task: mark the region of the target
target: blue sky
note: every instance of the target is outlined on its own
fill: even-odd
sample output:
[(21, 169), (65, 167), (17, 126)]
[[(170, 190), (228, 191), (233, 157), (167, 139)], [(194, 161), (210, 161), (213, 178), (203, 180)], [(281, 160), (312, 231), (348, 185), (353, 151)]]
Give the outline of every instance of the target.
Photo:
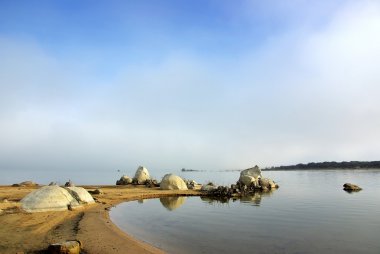
[(69, 174), (77, 172), (105, 172), (117, 169), (133, 171), (141, 164), (158, 171), (182, 168), (217, 169), (246, 168), (256, 164), (263, 167), (313, 161), (378, 160), (380, 148), (380, 104), (378, 99), (380, 94), (380, 3), (376, 1), (312, 1), (148, 1), (0, 1), (0, 168), (17, 172), (40, 172), (48, 177), (56, 176), (56, 172), (66, 170)]

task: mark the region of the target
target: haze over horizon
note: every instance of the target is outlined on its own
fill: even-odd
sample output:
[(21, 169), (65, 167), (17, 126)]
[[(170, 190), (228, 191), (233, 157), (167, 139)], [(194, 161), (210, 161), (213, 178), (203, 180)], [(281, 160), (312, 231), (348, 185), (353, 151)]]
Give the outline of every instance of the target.
[(47, 178), (80, 174), (94, 180), (118, 169), (134, 172), (139, 164), (151, 170), (157, 170), (189, 168), (210, 170), (244, 168), (256, 165), (263, 167), (322, 161), (364, 161), (379, 160), (380, 142), (380, 2), (375, 0), (297, 1), (220, 1), (212, 0), (176, 1), (172, 0), (105, 1), (0, 1), (0, 170), (12, 173), (1, 181), (10, 182), (30, 176), (43, 176)]

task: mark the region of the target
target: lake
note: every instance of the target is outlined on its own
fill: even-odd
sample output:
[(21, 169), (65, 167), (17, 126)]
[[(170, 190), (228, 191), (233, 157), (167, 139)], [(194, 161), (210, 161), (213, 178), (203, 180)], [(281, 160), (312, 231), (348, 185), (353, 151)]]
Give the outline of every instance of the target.
[[(112, 209), (110, 215), (113, 222), (120, 228), (136, 238), (158, 247), (169, 253), (331, 253), (380, 253), (380, 170), (308, 170), (306, 171), (264, 171), (263, 176), (273, 178), (280, 186), (279, 190), (234, 200), (222, 201), (197, 197), (173, 197), (123, 203)], [(181, 176), (203, 182), (210, 180), (225, 185), (235, 183), (239, 176), (239, 172), (184, 172)], [(346, 182), (356, 183), (364, 189), (360, 192), (348, 193), (342, 190), (342, 185)]]

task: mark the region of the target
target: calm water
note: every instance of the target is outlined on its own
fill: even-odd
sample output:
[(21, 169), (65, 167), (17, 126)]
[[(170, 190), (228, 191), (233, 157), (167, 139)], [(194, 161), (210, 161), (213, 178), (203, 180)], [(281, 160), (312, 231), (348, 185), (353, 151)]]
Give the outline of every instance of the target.
[[(122, 229), (139, 239), (152, 244), (170, 253), (360, 253), (380, 253), (380, 170), (353, 170), (347, 171), (292, 171), (264, 172), (264, 176), (271, 177), (280, 184), (280, 189), (261, 195), (257, 194), (240, 200), (230, 200), (224, 203), (206, 198), (194, 197), (178, 197), (144, 200), (144, 202), (129, 202), (121, 204), (111, 211), (111, 219)], [(344, 182), (354, 182), (364, 189), (356, 193), (347, 193), (341, 189)], [(226, 172), (218, 174), (218, 179), (231, 183), (236, 182), (239, 172)], [(187, 173), (188, 177), (196, 180), (200, 173)], [(207, 180), (214, 180), (210, 174)]]

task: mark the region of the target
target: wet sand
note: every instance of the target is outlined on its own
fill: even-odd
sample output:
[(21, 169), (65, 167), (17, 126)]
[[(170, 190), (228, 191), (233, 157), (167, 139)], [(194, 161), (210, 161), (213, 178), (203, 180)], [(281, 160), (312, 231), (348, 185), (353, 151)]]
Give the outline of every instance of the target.
[(50, 244), (63, 241), (77, 239), (82, 241), (84, 252), (89, 254), (98, 253), (164, 253), (163, 251), (146, 243), (133, 238), (120, 229), (111, 222), (108, 211), (114, 206), (122, 202), (141, 199), (180, 195), (199, 196), (201, 192), (190, 190), (186, 191), (172, 190), (161, 190), (158, 188), (147, 188), (143, 186), (81, 186), (89, 190), (93, 190), (98, 187), (102, 189), (104, 194), (92, 196), (98, 201), (94, 204), (74, 211), (30, 213), (23, 212), (20, 208), (20, 200), (26, 195), (39, 187), (22, 187), (0, 186), (0, 225), (0, 253), (39, 253), (47, 248)]

